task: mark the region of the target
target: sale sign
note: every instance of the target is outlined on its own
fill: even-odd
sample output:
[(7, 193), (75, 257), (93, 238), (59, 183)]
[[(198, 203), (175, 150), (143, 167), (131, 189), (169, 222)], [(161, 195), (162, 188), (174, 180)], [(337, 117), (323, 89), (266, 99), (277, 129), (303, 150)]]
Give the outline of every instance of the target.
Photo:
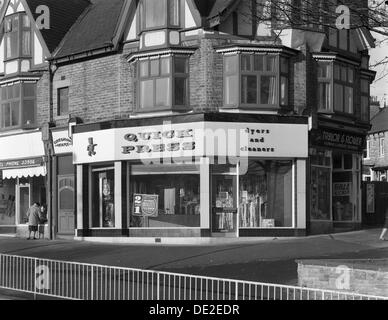
[(150, 217), (157, 217), (158, 215), (158, 195), (157, 195), (156, 195), (134, 194), (133, 216)]

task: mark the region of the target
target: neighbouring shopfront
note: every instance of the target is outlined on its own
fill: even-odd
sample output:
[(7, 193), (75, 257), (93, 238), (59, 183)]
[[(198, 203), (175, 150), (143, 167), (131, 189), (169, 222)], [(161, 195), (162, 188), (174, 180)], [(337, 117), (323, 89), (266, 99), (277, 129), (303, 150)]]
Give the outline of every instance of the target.
[(42, 135), (40, 131), (33, 132), (0, 137), (0, 206), (0, 233), (16, 233), (22, 235), (27, 231), (27, 218), (26, 214), (28, 209), (34, 202), (38, 202), (45, 206), (46, 202), (46, 183), (45, 179), (46, 173), (46, 168), (44, 160), (44, 148), (42, 140)]
[(363, 134), (337, 130), (332, 128), (321, 128), (312, 132), (311, 137), (311, 143), (309, 152), (310, 166), (310, 229), (312, 233), (332, 232), (335, 228), (344, 229), (348, 228), (353, 229), (359, 228), (361, 224), (361, 165), (366, 138)]
[(68, 129), (64, 130), (59, 128), (53, 128), (52, 133), (53, 144), (55, 155), (53, 161), (53, 184), (52, 191), (53, 207), (52, 205), (53, 216), (52, 225), (53, 223), (55, 233), (60, 236), (74, 235), (75, 225), (75, 170), (73, 164), (73, 146), (72, 139), (69, 135)]
[(96, 236), (117, 237), (201, 237), (222, 236), (226, 237), (261, 236), (285, 236), (304, 235), (306, 231), (306, 168), (308, 153), (308, 130), (307, 119), (303, 117), (276, 117), (251, 115), (199, 114), (199, 115), (133, 120), (120, 120), (115, 122), (76, 126), (74, 134), (74, 162), (76, 166), (77, 218), (76, 235), (80, 237)]

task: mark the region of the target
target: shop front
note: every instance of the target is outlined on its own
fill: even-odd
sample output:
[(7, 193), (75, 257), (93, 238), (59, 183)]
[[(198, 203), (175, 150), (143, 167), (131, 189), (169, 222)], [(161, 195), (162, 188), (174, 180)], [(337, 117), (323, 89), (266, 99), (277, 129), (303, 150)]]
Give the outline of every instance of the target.
[(136, 238), (195, 237), (291, 236), (306, 234), (306, 159), (308, 155), (308, 126), (305, 117), (269, 117), (250, 115), (199, 114), (198, 115), (136, 120), (123, 120), (107, 123), (76, 126), (74, 136), (74, 161), (77, 173), (77, 219), (76, 236), (81, 237), (131, 237)]
[(41, 131), (33, 131), (35, 132), (0, 137), (0, 173), (0, 233), (5, 234), (15, 234), (23, 236), (27, 233), (27, 218), (26, 214), (28, 209), (34, 202), (38, 202), (45, 206), (46, 202), (46, 183), (45, 179), (46, 173), (46, 169), (44, 161), (44, 149), (42, 139)]
[(361, 167), (364, 147), (365, 145), (365, 136), (361, 134), (339, 130), (331, 128), (322, 128), (312, 132), (310, 152), (310, 233), (332, 232), (336, 230), (357, 229), (361, 226), (361, 180), (362, 176)]

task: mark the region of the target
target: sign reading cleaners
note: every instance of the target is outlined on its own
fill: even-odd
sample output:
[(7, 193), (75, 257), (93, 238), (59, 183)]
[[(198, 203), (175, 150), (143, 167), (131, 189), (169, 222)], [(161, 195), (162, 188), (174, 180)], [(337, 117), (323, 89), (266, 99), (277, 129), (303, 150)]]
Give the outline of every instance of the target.
[(134, 194), (133, 216), (148, 217), (157, 217), (158, 215), (158, 195), (135, 194)]

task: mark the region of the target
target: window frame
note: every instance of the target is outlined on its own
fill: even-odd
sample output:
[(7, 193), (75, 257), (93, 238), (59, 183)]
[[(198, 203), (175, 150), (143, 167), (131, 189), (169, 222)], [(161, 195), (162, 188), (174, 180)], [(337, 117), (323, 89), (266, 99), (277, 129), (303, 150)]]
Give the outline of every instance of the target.
[[(165, 111), (167, 110), (180, 111), (189, 109), (189, 57), (185, 55), (172, 55), (154, 57), (150, 57), (143, 59), (137, 59), (137, 83), (136, 88), (137, 88), (136, 111), (140, 113), (145, 112)], [(157, 105), (156, 102), (156, 84), (157, 80), (169, 78), (170, 87), (169, 90), (169, 102), (167, 106)], [(142, 107), (141, 84), (144, 81), (149, 81), (153, 81), (153, 107)], [(185, 97), (185, 105), (176, 105), (176, 92), (175, 83), (176, 79), (183, 79), (185, 82), (185, 87), (184, 91)], [(175, 58), (180, 59), (186, 59), (186, 73), (182, 73), (176, 72), (175, 63)], [(151, 60), (159, 60), (158, 71), (158, 75), (151, 75)], [(169, 73), (162, 74), (162, 63), (159, 62), (163, 59), (167, 59), (169, 62)], [(148, 64), (148, 76), (141, 76), (141, 63), (146, 61)]]
[[(146, 0), (141, 0), (139, 6), (139, 26), (141, 32), (145, 31), (149, 31), (170, 28), (180, 28), (183, 19), (182, 14), (182, 0), (153, 0), (154, 1), (164, 1), (166, 6), (165, 9), (165, 23), (161, 25), (157, 26), (148, 27), (146, 26), (147, 20), (146, 16), (147, 7)], [(173, 25), (171, 16), (172, 10), (172, 5), (177, 1), (178, 17), (178, 23)]]
[[(18, 12), (6, 17), (5, 16), (4, 35), (4, 62), (12, 61), (18, 59), (28, 58), (32, 58), (33, 46), (33, 36), (31, 22), (28, 16), (25, 12)], [(12, 33), (12, 30), (7, 32), (7, 24), (9, 20), (13, 21), (14, 17), (18, 17), (17, 43), (16, 54), (8, 57), (8, 47), (7, 43), (8, 35)], [(23, 46), (23, 36), (24, 32), (29, 32), (29, 54), (24, 54), (23, 51), (24, 47)], [(27, 27), (24, 26), (24, 17), (28, 17), (27, 18), (29, 22), (29, 26)], [(11, 45), (12, 48), (12, 42)]]
[(379, 139), (379, 156), (380, 158), (385, 156), (385, 138), (384, 136), (380, 136)]
[[(234, 108), (262, 110), (278, 110), (284, 108), (288, 108), (290, 104), (290, 98), (289, 94), (290, 90), (290, 60), (288, 56), (280, 53), (251, 53), (240, 52), (232, 54), (225, 54), (223, 58), (223, 104), (225, 108)], [(275, 99), (274, 104), (261, 104), (262, 95), (261, 90), (262, 77), (275, 77)], [(256, 103), (247, 103), (243, 102), (243, 78), (248, 76), (256, 77)], [(286, 91), (285, 90), (287, 104), (282, 104), (281, 93), (281, 86), (283, 77), (287, 80)], [(255, 57), (259, 56), (263, 57), (263, 70), (255, 70)], [(232, 71), (228, 71), (226, 59), (230, 59), (235, 58), (235, 65)], [(252, 67), (248, 70), (243, 70), (243, 60), (245, 57), (249, 57), (249, 63)], [(274, 58), (274, 68), (272, 71), (268, 70), (268, 57)], [(236, 88), (232, 88), (227, 85), (228, 78), (235, 78)], [(283, 58), (287, 61), (287, 71), (282, 71), (281, 64)], [(233, 103), (228, 103), (229, 94), (233, 94), (237, 97), (232, 97)]]
[[(57, 88), (57, 116), (62, 117), (60, 116), (65, 116), (70, 114), (69, 94), (70, 89), (69, 86), (65, 86), (67, 87), (63, 87)], [(65, 113), (61, 112), (62, 109), (61, 106), (62, 99), (61, 98), (60, 92), (64, 90), (67, 90), (67, 112)]]
[[(361, 77), (360, 80), (360, 96), (361, 94), (360, 103), (360, 117), (361, 121), (368, 122), (369, 124), (370, 120), (370, 81), (369, 79), (365, 77)], [(367, 87), (367, 91), (363, 91), (363, 83), (365, 80), (368, 84)], [(367, 102), (365, 106), (364, 105), (363, 103), (364, 99), (367, 99)], [(366, 110), (363, 108), (366, 107)]]
[[(13, 83), (12, 86), (19, 85), (19, 97), (17, 98), (8, 99), (3, 100), (2, 95), (2, 91), (0, 98), (1, 98), (0, 103), (0, 131), (5, 131), (14, 129), (19, 128), (30, 128), (35, 126), (36, 124), (37, 101), (36, 98), (36, 82), (24, 82), (20, 81), (22, 82)], [(7, 127), (3, 126), (4, 121), (3, 114), (3, 105), (9, 103), (15, 102), (19, 101), (19, 108), (18, 125), (8, 126)], [(30, 123), (25, 123), (24, 115), (26, 106), (25, 101), (33, 101), (33, 111), (32, 109), (33, 117), (33, 121)], [(30, 84), (34, 85), (34, 96), (29, 96), (25, 95), (24, 90), (24, 86)], [(0, 92), (5, 87), (9, 87), (9, 85), (2, 86)], [(10, 115), (11, 118), (11, 112)]]

